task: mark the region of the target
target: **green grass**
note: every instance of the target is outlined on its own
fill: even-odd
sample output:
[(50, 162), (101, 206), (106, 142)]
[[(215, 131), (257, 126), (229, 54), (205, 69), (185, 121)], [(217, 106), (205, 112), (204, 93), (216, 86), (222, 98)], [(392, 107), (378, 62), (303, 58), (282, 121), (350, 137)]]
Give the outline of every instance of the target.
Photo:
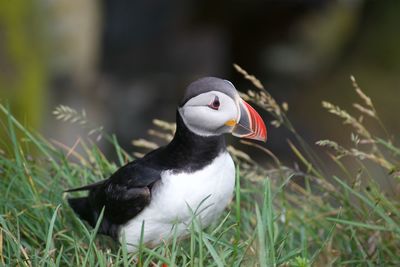
[[(0, 126), (6, 133), (7, 138), (0, 143), (6, 148), (0, 154), (0, 266), (133, 266), (149, 266), (166, 264), (170, 266), (400, 266), (400, 204), (399, 195), (382, 189), (378, 184), (386, 181), (391, 183), (393, 190), (400, 190), (399, 165), (400, 148), (394, 145), (394, 140), (370, 133), (359, 120), (353, 121), (351, 115), (335, 106), (324, 104), (328, 111), (336, 115), (349, 125), (352, 134), (353, 147), (345, 148), (330, 140), (321, 141), (319, 145), (328, 146), (331, 163), (323, 162), (314, 152), (315, 145), (306, 143), (289, 122), (284, 109), (268, 94), (261, 88), (248, 93), (248, 99), (269, 111), (276, 119), (276, 126), (288, 128), (294, 135), (293, 142), (289, 144), (302, 167), (296, 170), (282, 164), (278, 159), (273, 158), (271, 165), (260, 165), (243, 152), (232, 150), (237, 164), (236, 191), (232, 202), (223, 216), (207, 229), (201, 230), (194, 216), (188, 239), (180, 240), (175, 237), (152, 250), (141, 245), (138, 253), (133, 255), (107, 237), (96, 235), (97, 228), (90, 229), (76, 217), (65, 201), (64, 189), (92, 182), (106, 177), (133, 157), (120, 147), (115, 136), (104, 135), (114, 148), (119, 162), (110, 162), (90, 138), (82, 137), (77, 145), (84, 151), (79, 153), (47, 140), (25, 128), (8, 112), (8, 108), (0, 104), (0, 111), (6, 119), (0, 122)], [(376, 113), (375, 108), (357, 92), (366, 101), (365, 105)], [(267, 157), (274, 156), (271, 152), (261, 148)], [(333, 162), (337, 167), (326, 171)]]

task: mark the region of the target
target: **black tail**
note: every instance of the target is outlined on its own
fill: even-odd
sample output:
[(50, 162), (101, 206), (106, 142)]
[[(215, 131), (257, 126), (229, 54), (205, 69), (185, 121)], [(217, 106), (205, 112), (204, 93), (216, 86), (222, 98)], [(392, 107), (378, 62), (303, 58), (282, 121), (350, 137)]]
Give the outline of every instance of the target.
[[(94, 228), (99, 218), (99, 211), (93, 208), (90, 204), (88, 197), (82, 197), (80, 198), (69, 198), (68, 201), (69, 204), (74, 211), (81, 219), (86, 221)], [(114, 240), (118, 240), (119, 225), (114, 223), (110, 222), (108, 218), (103, 217), (102, 221), (99, 227), (98, 232), (99, 234), (103, 234), (111, 236)]]
[(103, 185), (106, 181), (107, 180), (102, 180), (91, 184), (76, 188), (69, 189), (64, 191), (65, 192), (71, 192), (82, 191), (86, 191), (97, 188), (98, 186)]
[(95, 226), (96, 222), (94, 215), (95, 214), (90, 204), (88, 197), (83, 197), (79, 198), (69, 198), (68, 201), (69, 204), (74, 211), (81, 219), (86, 221), (93, 227)]

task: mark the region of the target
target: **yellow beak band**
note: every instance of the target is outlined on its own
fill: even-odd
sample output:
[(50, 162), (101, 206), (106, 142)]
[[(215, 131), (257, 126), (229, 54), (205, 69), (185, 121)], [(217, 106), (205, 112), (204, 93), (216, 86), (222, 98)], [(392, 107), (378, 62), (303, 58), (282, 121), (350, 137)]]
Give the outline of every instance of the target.
[(225, 122), (225, 125), (228, 126), (232, 127), (236, 125), (238, 123), (236, 121), (232, 119), (233, 120), (229, 120)]

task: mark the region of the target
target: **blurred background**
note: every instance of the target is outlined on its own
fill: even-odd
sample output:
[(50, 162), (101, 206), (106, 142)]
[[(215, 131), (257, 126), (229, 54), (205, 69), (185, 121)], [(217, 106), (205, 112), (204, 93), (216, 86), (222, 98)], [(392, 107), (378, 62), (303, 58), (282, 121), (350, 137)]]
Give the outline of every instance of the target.
[[(92, 124), (104, 126), (106, 132), (115, 133), (123, 147), (130, 152), (134, 150), (131, 140), (146, 136), (146, 130), (151, 127), (153, 117), (174, 122), (176, 107), (186, 86), (192, 81), (203, 76), (216, 76), (231, 80), (239, 90), (245, 91), (252, 86), (234, 71), (232, 64), (237, 63), (262, 81), (269, 92), (280, 102), (289, 103), (289, 116), (297, 129), (309, 142), (327, 138), (350, 143), (350, 131), (336, 119), (330, 117), (321, 107), (321, 100), (328, 100), (350, 110), (357, 97), (352, 88), (349, 76), (354, 75), (365, 92), (372, 97), (385, 124), (392, 133), (400, 132), (399, 118), (400, 74), (400, 1), (324, 0), (285, 1), (247, 0), (220, 1), (202, 0), (161, 0), (157, 1), (107, 0), (98, 1), (40, 0), (34, 1), (14, 0), (0, 2), (0, 98), (2, 103), (8, 101), (13, 112), (24, 124), (48, 137), (72, 146), (83, 131), (80, 127), (57, 121), (51, 113), (60, 103), (78, 110), (85, 109)], [(269, 140), (266, 146), (283, 159), (288, 153), (287, 140), (291, 136), (283, 129), (277, 129), (269, 125)], [(99, 142), (106, 151), (111, 150), (106, 141)], [(268, 124), (270, 117), (262, 112)]]

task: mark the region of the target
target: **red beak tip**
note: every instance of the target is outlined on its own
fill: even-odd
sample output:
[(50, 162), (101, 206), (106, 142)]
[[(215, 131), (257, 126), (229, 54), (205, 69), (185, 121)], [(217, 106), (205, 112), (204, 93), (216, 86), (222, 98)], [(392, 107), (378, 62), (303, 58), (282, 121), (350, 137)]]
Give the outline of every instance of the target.
[(250, 105), (242, 99), (241, 102), (241, 108), (242, 112), (240, 122), (237, 124), (241, 126), (240, 131), (237, 132), (237, 136), (241, 137), (255, 140), (263, 142), (267, 142), (267, 129), (265, 124), (263, 120), (256, 110)]

